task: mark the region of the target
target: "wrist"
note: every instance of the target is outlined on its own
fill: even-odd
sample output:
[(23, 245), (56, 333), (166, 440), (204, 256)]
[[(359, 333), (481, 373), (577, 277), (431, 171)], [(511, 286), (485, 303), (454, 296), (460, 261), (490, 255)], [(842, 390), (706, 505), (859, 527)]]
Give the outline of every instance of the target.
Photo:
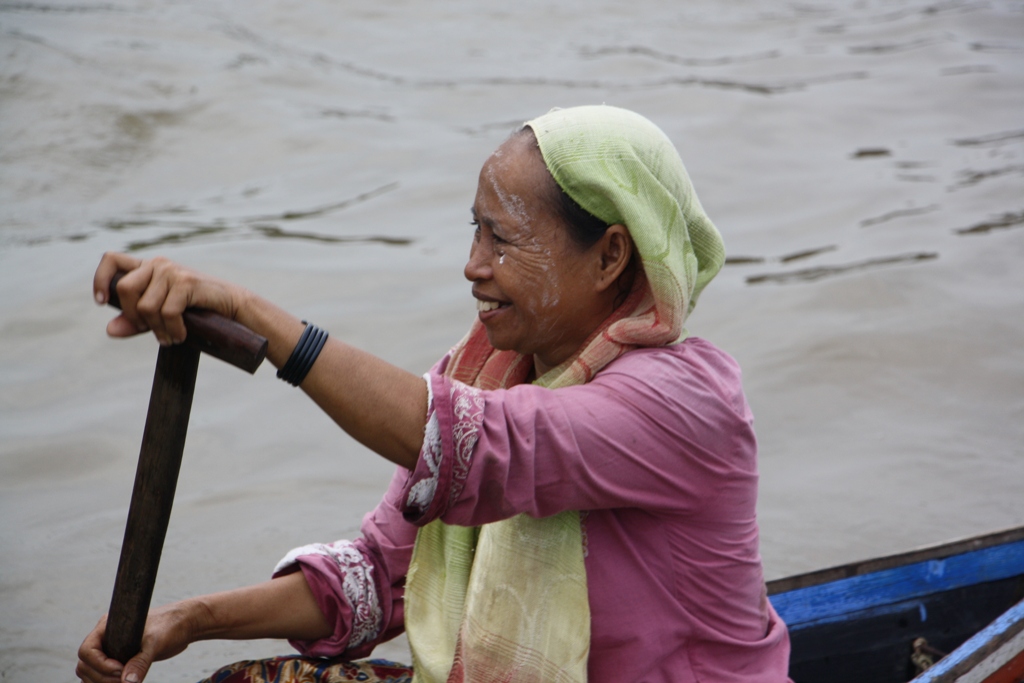
[(229, 317), (238, 322), (245, 324), (245, 319), (249, 318), (253, 300), (255, 295), (249, 290), (243, 287), (237, 285), (229, 284), (228, 295)]
[(182, 617), (181, 622), (185, 628), (188, 641), (192, 642), (216, 638), (222, 628), (216, 616), (216, 609), (209, 599), (213, 596), (200, 596), (182, 601), (179, 606), (182, 611)]

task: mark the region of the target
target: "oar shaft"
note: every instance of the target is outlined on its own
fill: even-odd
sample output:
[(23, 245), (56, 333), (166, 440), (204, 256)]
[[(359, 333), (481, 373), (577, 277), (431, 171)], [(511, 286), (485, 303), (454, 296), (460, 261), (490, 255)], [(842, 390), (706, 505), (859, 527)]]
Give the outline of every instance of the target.
[[(124, 663), (139, 651), (172, 507), (185, 441), (201, 350), (253, 374), (266, 355), (267, 340), (232, 320), (207, 310), (189, 309), (183, 315), (188, 336), (184, 344), (160, 348), (134, 486), (108, 618), (103, 646), (106, 654)], [(123, 273), (117, 273), (110, 284), (108, 301), (120, 309), (116, 286)]]
[(134, 486), (108, 618), (104, 647), (105, 653), (124, 663), (139, 651), (152, 595), (163, 544), (168, 526), (187, 430), (197, 373), (200, 351), (191, 345), (160, 347)]

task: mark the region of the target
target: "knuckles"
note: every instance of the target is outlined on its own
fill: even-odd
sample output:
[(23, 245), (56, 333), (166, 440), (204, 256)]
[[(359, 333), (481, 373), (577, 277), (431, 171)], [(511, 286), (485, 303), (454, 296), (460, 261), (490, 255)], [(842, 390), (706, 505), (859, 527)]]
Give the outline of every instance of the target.
[(136, 309), (139, 314), (145, 318), (149, 319), (159, 315), (160, 311), (160, 305), (152, 300), (140, 299), (136, 305)]

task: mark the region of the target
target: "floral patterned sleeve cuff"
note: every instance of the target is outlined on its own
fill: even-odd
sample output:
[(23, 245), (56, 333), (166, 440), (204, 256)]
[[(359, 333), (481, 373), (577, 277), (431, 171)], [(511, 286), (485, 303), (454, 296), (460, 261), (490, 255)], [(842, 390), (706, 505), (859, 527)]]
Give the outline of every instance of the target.
[(428, 390), (428, 409), (424, 441), (417, 464), (403, 492), (403, 516), (411, 523), (421, 526), (440, 517), (458, 500), (468, 475), (473, 450), (477, 442), (483, 417), (484, 399), (480, 390), (442, 376), (433, 371), (424, 376)]
[(297, 565), (301, 568), (327, 621), (334, 627), (334, 634), (323, 641), (291, 642), (303, 654), (314, 656), (332, 656), (342, 652), (356, 650), (378, 639), (383, 629), (384, 617), (377, 586), (375, 582), (373, 565), (354, 542), (344, 540), (328, 544), (316, 543), (292, 549), (275, 567), (274, 577), (292, 570)]

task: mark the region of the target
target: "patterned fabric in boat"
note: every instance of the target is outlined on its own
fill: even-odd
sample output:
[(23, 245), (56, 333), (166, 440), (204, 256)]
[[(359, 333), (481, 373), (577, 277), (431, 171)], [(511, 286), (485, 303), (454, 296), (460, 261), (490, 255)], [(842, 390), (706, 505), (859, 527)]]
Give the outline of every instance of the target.
[(373, 659), (353, 662), (349, 661), (302, 657), (297, 655), (258, 660), (245, 660), (224, 667), (199, 683), (343, 683), (355, 681), (366, 683), (412, 683), (412, 667), (381, 659)]

